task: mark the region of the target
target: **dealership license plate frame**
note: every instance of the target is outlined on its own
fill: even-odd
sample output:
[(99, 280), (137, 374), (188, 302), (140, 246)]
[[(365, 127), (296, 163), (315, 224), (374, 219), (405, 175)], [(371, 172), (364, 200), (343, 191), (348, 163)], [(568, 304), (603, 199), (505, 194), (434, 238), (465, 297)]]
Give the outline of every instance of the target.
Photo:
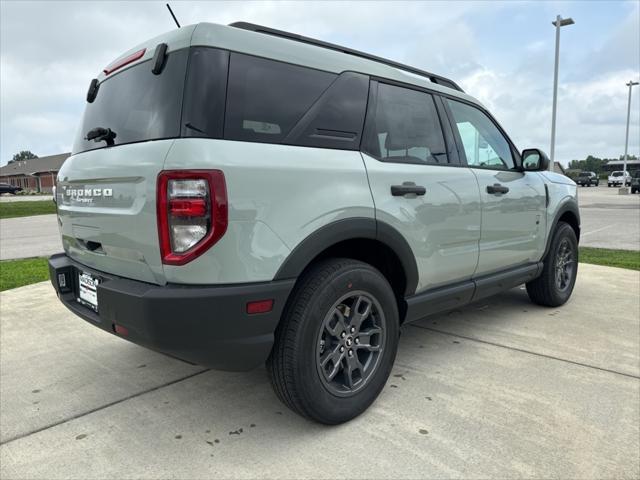
[(98, 305), (97, 288), (101, 280), (87, 272), (79, 271), (78, 274), (78, 294), (77, 301), (97, 313), (98, 311)]

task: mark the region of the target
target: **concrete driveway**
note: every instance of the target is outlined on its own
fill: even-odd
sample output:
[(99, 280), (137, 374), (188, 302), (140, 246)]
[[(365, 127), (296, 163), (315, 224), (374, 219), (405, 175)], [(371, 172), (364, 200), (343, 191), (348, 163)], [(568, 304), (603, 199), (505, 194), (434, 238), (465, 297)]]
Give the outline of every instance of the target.
[(404, 328), (394, 372), (381, 396), (367, 413), (346, 425), (329, 428), (305, 421), (282, 406), (271, 391), (263, 369), (247, 373), (227, 373), (204, 370), (143, 349), (98, 330), (67, 312), (46, 283), (0, 293), (1, 316), (0, 359), (0, 478), (481, 478), (637, 478), (640, 474), (640, 272), (581, 264), (577, 287), (572, 302), (559, 309), (547, 309), (532, 305), (521, 289)]
[(55, 214), (4, 219), (0, 219), (0, 260), (35, 257), (40, 256), (48, 256), (63, 251), (62, 244)]

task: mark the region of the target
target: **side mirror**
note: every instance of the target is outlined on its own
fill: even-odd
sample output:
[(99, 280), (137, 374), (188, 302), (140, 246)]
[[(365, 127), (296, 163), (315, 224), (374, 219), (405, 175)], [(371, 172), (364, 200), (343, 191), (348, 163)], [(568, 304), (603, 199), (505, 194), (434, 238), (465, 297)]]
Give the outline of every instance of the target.
[(548, 170), (550, 161), (546, 154), (542, 151), (534, 148), (535, 149), (527, 149), (523, 150), (521, 157), (522, 157), (522, 166), (524, 171), (543, 171)]

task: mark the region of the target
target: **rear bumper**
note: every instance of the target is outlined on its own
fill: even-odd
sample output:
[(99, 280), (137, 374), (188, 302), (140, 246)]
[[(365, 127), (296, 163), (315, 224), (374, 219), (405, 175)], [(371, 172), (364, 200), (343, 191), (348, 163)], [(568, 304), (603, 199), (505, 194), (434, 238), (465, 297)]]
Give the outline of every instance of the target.
[[(131, 280), (92, 270), (74, 261), (64, 254), (57, 254), (49, 259), (50, 278), (61, 302), (74, 313), (88, 322), (112, 334), (146, 347), (189, 362), (221, 370), (248, 370), (259, 366), (267, 359), (273, 344), (275, 331), (287, 299), (296, 280), (225, 286), (202, 286), (170, 285), (162, 286)], [(101, 280), (97, 288), (98, 313), (77, 302), (78, 272), (87, 272)], [(247, 315), (247, 302), (274, 299), (272, 312)], [(115, 325), (125, 327), (127, 334), (115, 334)], [(66, 275), (66, 287), (60, 286), (58, 277), (62, 274)]]

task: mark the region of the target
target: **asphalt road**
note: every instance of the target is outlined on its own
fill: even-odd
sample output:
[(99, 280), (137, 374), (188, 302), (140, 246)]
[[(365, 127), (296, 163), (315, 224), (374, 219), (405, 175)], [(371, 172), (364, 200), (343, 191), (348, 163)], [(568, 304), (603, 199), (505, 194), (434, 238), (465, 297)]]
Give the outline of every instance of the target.
[(380, 398), (366, 414), (340, 427), (324, 427), (305, 421), (288, 410), (274, 397), (263, 370), (246, 373), (224, 373), (193, 367), (118, 339), (76, 318), (59, 304), (50, 286), (45, 283), (0, 293), (0, 386), (0, 478), (7, 478), (462, 478), (637, 478), (640, 474), (640, 272), (581, 264), (574, 298), (562, 308), (550, 309), (533, 306), (521, 289), (404, 328), (395, 369)]
[(55, 214), (5, 219), (0, 219), (0, 260), (46, 256), (59, 252), (63, 250)]
[(640, 195), (618, 195), (618, 188), (609, 188), (605, 185), (598, 187), (578, 187), (578, 191), (582, 228), (580, 244), (585, 246), (630, 250), (640, 250)]

